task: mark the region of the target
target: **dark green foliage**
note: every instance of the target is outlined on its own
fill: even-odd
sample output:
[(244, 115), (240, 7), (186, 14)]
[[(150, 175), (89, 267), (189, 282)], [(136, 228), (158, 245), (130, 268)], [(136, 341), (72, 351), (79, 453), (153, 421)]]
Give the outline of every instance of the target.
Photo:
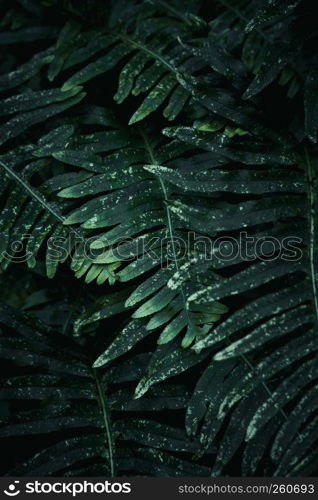
[[(5, 421), (0, 433), (1, 439), (5, 437), (54, 433), (57, 437), (63, 431), (62, 439), (19, 466), (9, 473), (21, 475), (49, 475), (58, 473), (62, 470), (66, 473), (75, 473), (79, 463), (86, 464), (95, 471), (99, 469), (106, 475), (128, 471), (158, 475), (157, 467), (161, 454), (165, 459), (161, 471), (161, 475), (170, 475), (169, 465), (193, 473), (195, 469), (191, 463), (170, 456), (167, 451), (193, 453), (196, 449), (196, 442), (190, 442), (183, 431), (145, 418), (135, 418), (130, 415), (136, 412), (150, 415), (159, 410), (176, 410), (184, 408), (189, 397), (184, 387), (167, 386), (162, 390), (155, 390), (140, 402), (133, 401), (130, 389), (121, 389), (122, 375), (114, 368), (103, 376), (91, 367), (91, 360), (74, 341), (40, 323), (36, 323), (13, 309), (3, 306), (0, 315), (2, 325), (16, 331), (1, 337), (2, 357), (20, 365), (20, 375), (9, 378), (1, 387), (1, 397), (9, 401), (15, 401), (19, 408), (7, 426)], [(126, 368), (125, 382), (135, 381), (135, 372)], [(37, 403), (34, 409), (24, 409), (30, 400)], [(110, 412), (116, 412), (119, 416), (110, 423)], [(138, 456), (147, 458), (147, 463), (138, 463)], [(201, 467), (200, 475), (206, 474), (209, 469)], [(113, 446), (116, 439), (116, 454)]]
[[(0, 438), (16, 448), (15, 456), (1, 470), (8, 475), (124, 475), (188, 476), (248, 475), (293, 476), (317, 474), (318, 346), (317, 232), (316, 197), (318, 108), (316, 43), (317, 32), (308, 1), (219, 0), (211, 4), (200, 0), (32, 1), (3, 2), (0, 41), (3, 52), (0, 67), (1, 269), (3, 286), (0, 313), (3, 372)], [(245, 253), (244, 241), (256, 238), (261, 250)], [(25, 439), (33, 443), (28, 451), (22, 450)], [(228, 260), (234, 245), (240, 250)]]

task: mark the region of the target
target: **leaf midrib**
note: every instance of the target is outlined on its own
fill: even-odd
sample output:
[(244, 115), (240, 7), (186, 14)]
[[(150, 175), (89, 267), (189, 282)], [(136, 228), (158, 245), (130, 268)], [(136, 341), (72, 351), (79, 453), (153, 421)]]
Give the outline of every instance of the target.
[(25, 181), (16, 173), (12, 169), (6, 165), (0, 160), (0, 164), (5, 170), (17, 183), (21, 185), (24, 190), (28, 192), (30, 196), (34, 199), (41, 205), (42, 205), (45, 210), (50, 213), (62, 223), (65, 221), (64, 217), (54, 210), (53, 207), (37, 194), (37, 192)]
[(109, 418), (107, 406), (103, 389), (100, 380), (97, 370), (93, 368), (93, 375), (96, 385), (97, 389), (98, 401), (99, 401), (103, 419), (105, 431), (106, 439), (108, 450), (110, 470), (111, 477), (114, 477), (115, 473), (114, 466), (114, 454), (112, 438), (110, 428)]
[[(174, 235), (172, 222), (169, 207), (167, 203), (165, 203), (165, 209), (167, 217), (167, 222), (170, 238), (173, 254), (175, 268), (177, 272), (179, 272), (179, 268), (174, 241)], [(145, 134), (141, 130), (141, 134), (144, 140), (145, 144), (151, 163), (151, 164), (155, 165), (160, 166), (159, 162), (156, 159), (153, 151)], [(187, 306), (187, 302), (184, 290), (181, 283), (179, 289), (181, 294), (185, 312), (187, 319), (188, 325), (191, 326), (192, 322), (190, 318)], [(164, 197), (164, 201), (167, 202), (169, 201), (166, 187), (162, 177), (159, 175), (157, 175)]]
[(315, 278), (315, 262), (314, 257), (315, 235), (315, 205), (314, 182), (314, 173), (312, 169), (312, 165), (307, 148), (305, 148), (305, 154), (308, 189), (309, 215), (309, 256), (310, 274), (312, 286), (313, 298), (315, 313), (317, 321), (318, 323), (318, 297), (317, 286)]

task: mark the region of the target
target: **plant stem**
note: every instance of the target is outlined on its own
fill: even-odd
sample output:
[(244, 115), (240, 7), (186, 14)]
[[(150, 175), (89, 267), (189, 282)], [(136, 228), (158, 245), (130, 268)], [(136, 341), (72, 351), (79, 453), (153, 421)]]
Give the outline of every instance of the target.
[(107, 405), (104, 393), (98, 373), (96, 369), (93, 369), (93, 373), (98, 393), (98, 398), (100, 405), (102, 413), (105, 428), (106, 440), (108, 451), (111, 477), (114, 477), (115, 473), (114, 468), (114, 463), (113, 454), (114, 456), (113, 448), (113, 444), (110, 429), (109, 417), (108, 414)]
[[(174, 260), (175, 267), (177, 272), (179, 272), (179, 268), (178, 263), (175, 246), (174, 238), (172, 221), (170, 211), (167, 202), (166, 207), (167, 221)], [(147, 138), (143, 132), (140, 132), (143, 138), (150, 158), (151, 164), (160, 166), (158, 162), (157, 162), (152, 149), (147, 139)], [(192, 322), (189, 316), (187, 305), (187, 301), (182, 284), (180, 284), (180, 291), (184, 305), (184, 309), (187, 319), (189, 326), (191, 326)], [(167, 190), (164, 182), (161, 176), (159, 174), (158, 177), (163, 193), (165, 202), (169, 201), (168, 196)]]
[(9, 167), (6, 165), (0, 160), (0, 164), (13, 179), (19, 184), (29, 193), (31, 197), (38, 201), (44, 208), (61, 222), (63, 223), (64, 222), (64, 218), (57, 212), (56, 212), (50, 204), (46, 202), (46, 200), (37, 194), (35, 190), (25, 181), (16, 173)]
[(308, 189), (309, 211), (309, 251), (310, 271), (312, 286), (316, 318), (318, 322), (318, 301), (317, 286), (315, 278), (315, 263), (314, 259), (315, 249), (314, 250), (315, 242), (315, 200), (314, 187), (315, 179), (309, 155), (307, 150), (305, 147), (306, 169), (307, 173)]

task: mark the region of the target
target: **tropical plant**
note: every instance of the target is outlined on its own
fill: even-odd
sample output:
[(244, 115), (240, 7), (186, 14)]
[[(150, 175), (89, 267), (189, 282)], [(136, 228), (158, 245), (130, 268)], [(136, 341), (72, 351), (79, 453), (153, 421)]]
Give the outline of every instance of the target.
[[(237, 475), (302, 476), (317, 474), (318, 438), (318, 372), (316, 328), (318, 318), (316, 190), (318, 102), (316, 43), (318, 34), (309, 4), (304, 0), (219, 0), (212, 5), (202, 0), (115, 0), (105, 4), (97, 0), (57, 1), (18, 0), (1, 4), (3, 57), (0, 65), (1, 227), (0, 259), (3, 284), (0, 314), (3, 367), (0, 437), (16, 450), (2, 473), (20, 475), (105, 475), (208, 476)], [(22, 442), (31, 442), (27, 453)]]

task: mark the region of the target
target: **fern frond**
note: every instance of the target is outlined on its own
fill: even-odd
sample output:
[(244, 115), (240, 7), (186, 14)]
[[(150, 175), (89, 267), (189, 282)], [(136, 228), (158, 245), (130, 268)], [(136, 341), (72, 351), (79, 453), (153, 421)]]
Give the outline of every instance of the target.
[[(183, 472), (194, 470), (190, 463), (168, 454), (177, 452), (191, 454), (198, 448), (195, 442), (190, 443), (182, 430), (157, 423), (152, 419), (126, 417), (125, 412), (155, 412), (159, 410), (175, 410), (184, 407), (187, 397), (183, 389), (171, 386), (162, 391), (155, 391), (140, 403), (132, 401), (129, 406), (124, 402), (131, 398), (129, 391), (116, 388), (121, 382), (120, 372), (102, 375), (91, 369), (91, 363), (83, 349), (70, 338), (34, 321), (26, 315), (21, 314), (6, 306), (1, 306), (1, 323), (5, 330), (1, 336), (2, 357), (20, 365), (18, 374), (3, 382), (0, 393), (3, 400), (19, 406), (20, 410), (9, 423), (3, 421), (0, 430), (2, 440), (11, 436), (42, 435), (56, 436), (54, 444), (41, 450), (10, 472), (21, 475), (72, 473), (85, 461), (89, 468), (101, 463), (108, 475), (114, 475), (115, 471), (142, 470), (147, 474), (156, 475), (157, 462), (161, 455), (167, 457), (166, 465), (162, 465), (161, 472), (165, 476), (171, 473), (171, 466)], [(109, 417), (113, 411), (121, 417), (115, 421)], [(148, 464), (140, 464), (141, 456), (148, 456)], [(125, 369), (125, 379), (130, 381), (129, 370)], [(34, 401), (32, 409), (27, 407), (30, 399)], [(8, 335), (7, 329), (14, 330), (14, 334)], [(59, 434), (62, 430), (64, 438), (60, 441)], [(201, 467), (201, 475), (208, 470)], [(110, 386), (116, 389), (111, 392)], [(134, 450), (134, 458), (130, 455)], [(116, 452), (114, 446), (116, 440)]]
[(317, 151), (316, 26), (310, 3), (300, 0), (219, 0), (211, 4), (197, 0), (114, 0), (106, 4), (98, 0), (28, 1), (1, 4), (0, 123), (0, 166), (3, 180), (0, 190), (0, 257), (3, 282), (0, 314), (4, 373), (1, 438), (21, 441), (31, 434), (35, 450), (18, 454), (9, 473), (29, 475), (209, 475), (296, 476), (317, 473), (317, 353), (316, 330), (318, 315), (317, 266)]

